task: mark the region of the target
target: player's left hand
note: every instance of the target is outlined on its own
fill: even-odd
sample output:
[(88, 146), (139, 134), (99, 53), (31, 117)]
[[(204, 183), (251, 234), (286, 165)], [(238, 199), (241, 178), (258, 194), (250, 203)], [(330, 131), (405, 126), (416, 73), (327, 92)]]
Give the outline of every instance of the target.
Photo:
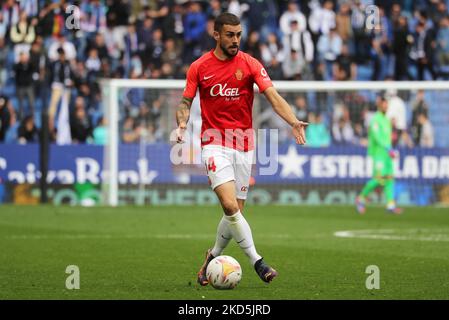
[(308, 125), (308, 123), (306, 122), (301, 121), (297, 121), (293, 126), (292, 128), (293, 134), (295, 138), (297, 144), (304, 145), (306, 142), (305, 133), (305, 129)]

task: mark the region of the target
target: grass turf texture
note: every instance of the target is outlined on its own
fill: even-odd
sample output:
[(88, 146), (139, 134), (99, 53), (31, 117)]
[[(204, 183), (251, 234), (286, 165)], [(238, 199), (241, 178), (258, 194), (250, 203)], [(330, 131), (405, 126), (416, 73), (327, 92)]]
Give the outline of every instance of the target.
[[(357, 215), (353, 207), (276, 207), (247, 207), (245, 214), (252, 228), (257, 249), (279, 272), (279, 276), (268, 286), (258, 278), (244, 254), (233, 241), (223, 253), (235, 257), (241, 264), (243, 271), (242, 281), (235, 290), (221, 291), (208, 287), (200, 287), (196, 282), (196, 273), (203, 261), (205, 250), (214, 244), (216, 227), (221, 215), (219, 207), (144, 207), (94, 208), (38, 206), (0, 206), (0, 299), (266, 299), (449, 299), (449, 214), (446, 209), (428, 208), (408, 208), (402, 216), (387, 215), (382, 208), (369, 208), (365, 216)], [(408, 236), (413, 229), (414, 239), (398, 240), (339, 238), (334, 235), (337, 230), (388, 230)], [(80, 270), (80, 290), (67, 290), (64, 283), (69, 275), (65, 273), (67, 265), (77, 265)], [(365, 283), (368, 276), (364, 270), (370, 265), (377, 265), (380, 269), (380, 290), (366, 290)], [(417, 240), (421, 229), (427, 235), (440, 234), (427, 241)]]

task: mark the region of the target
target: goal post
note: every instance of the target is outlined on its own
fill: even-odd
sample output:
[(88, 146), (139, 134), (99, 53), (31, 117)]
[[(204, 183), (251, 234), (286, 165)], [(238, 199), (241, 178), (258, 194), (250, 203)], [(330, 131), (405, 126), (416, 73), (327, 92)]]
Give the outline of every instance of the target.
[[(124, 113), (123, 108), (127, 101), (127, 94), (133, 90), (144, 96), (151, 96), (155, 94), (164, 101), (160, 110), (162, 125), (165, 131), (162, 141), (165, 145), (169, 147), (169, 132), (175, 129), (175, 109), (181, 98), (185, 84), (185, 80), (140, 80), (118, 79), (102, 79), (100, 83), (102, 95), (104, 117), (107, 125), (107, 142), (104, 147), (102, 187), (103, 203), (112, 207), (128, 201), (119, 201), (121, 187), (126, 188), (134, 183), (130, 172), (127, 176), (120, 167), (123, 159), (129, 157), (130, 161), (139, 162), (143, 165), (148, 163), (148, 157), (155, 157), (154, 150), (145, 151), (145, 146), (152, 144), (142, 137), (136, 147), (138, 151), (133, 151), (133, 147), (126, 148), (122, 142), (120, 134)], [(439, 168), (444, 164), (445, 148), (449, 148), (449, 142), (439, 141), (439, 137), (449, 137), (449, 107), (447, 103), (449, 99), (449, 82), (439, 81), (412, 82), (408, 81), (400, 82), (389, 81), (385, 82), (363, 82), (359, 81), (337, 82), (297, 81), (273, 81), (274, 86), (288, 101), (293, 107), (295, 98), (301, 95), (306, 97), (308, 104), (314, 111), (319, 103), (319, 95), (326, 94), (326, 101), (319, 111), (327, 117), (327, 130), (332, 137), (332, 123), (336, 108), (345, 98), (362, 97), (372, 104), (375, 96), (382, 92), (391, 92), (396, 91), (405, 103), (407, 115), (407, 129), (409, 129), (411, 119), (413, 100), (417, 92), (423, 91), (430, 107), (430, 120), (434, 122), (435, 137), (439, 151), (438, 161), (442, 161), (435, 170), (441, 170), (441, 177), (437, 175), (436, 181), (442, 186), (446, 185), (449, 178), (445, 176), (444, 168)], [(275, 179), (261, 177), (260, 181), (265, 185), (272, 183), (290, 188), (303, 182), (302, 178), (311, 179), (313, 185), (325, 183), (325, 179), (315, 179), (311, 176), (293, 176), (283, 177), (279, 172)], [(156, 189), (163, 184), (178, 183), (175, 181), (184, 181), (183, 173), (178, 173), (175, 168), (168, 178), (162, 178), (161, 182), (149, 179), (138, 178), (140, 194), (147, 189)], [(263, 112), (267, 113), (266, 118), (268, 122), (277, 117), (265, 108), (267, 102), (255, 96), (254, 111), (256, 117)], [(139, 204), (154, 203), (150, 200), (144, 198), (149, 195), (142, 194)], [(341, 179), (342, 184), (351, 184), (351, 177), (347, 176)], [(324, 148), (317, 148), (312, 151), (313, 156), (321, 152), (326, 153)], [(439, 197), (439, 202), (444, 198), (449, 197), (449, 190), (443, 190), (444, 195)], [(417, 184), (426, 177), (420, 174), (416, 179)], [(121, 150), (131, 150), (129, 155), (120, 154)], [(187, 178), (184, 183), (195, 183), (195, 179)], [(331, 184), (339, 179), (338, 173)], [(354, 108), (362, 110), (362, 106), (357, 107), (357, 101)], [(156, 156), (155, 161), (164, 161)], [(261, 122), (255, 121), (258, 127)], [(283, 183), (280, 178), (286, 178)], [(145, 171), (139, 175), (149, 173)], [(168, 190), (164, 187), (164, 193)], [(195, 135), (194, 139), (199, 140)]]

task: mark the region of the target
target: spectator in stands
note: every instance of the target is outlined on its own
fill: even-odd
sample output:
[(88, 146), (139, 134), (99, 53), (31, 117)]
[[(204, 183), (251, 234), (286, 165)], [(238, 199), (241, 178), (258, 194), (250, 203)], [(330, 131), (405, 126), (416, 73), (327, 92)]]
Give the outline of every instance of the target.
[(5, 40), (5, 37), (7, 33), (7, 24), (3, 16), (3, 12), (1, 10), (0, 13), (0, 39)]
[(93, 133), (93, 144), (98, 145), (105, 145), (107, 142), (107, 123), (106, 119), (102, 116), (103, 117), (100, 117), (98, 121), (98, 125), (94, 128)]
[(372, 70), (371, 81), (383, 80), (382, 79), (381, 75), (382, 65), (382, 59), (385, 57), (379, 39), (375, 38), (371, 39), (370, 57), (372, 61)]
[(46, 68), (48, 64), (43, 43), (42, 37), (38, 36), (31, 46), (30, 53), (30, 58), (29, 58), (32, 69), (33, 84), (36, 94), (40, 94), (42, 82), (45, 80), (46, 74)]
[(324, 34), (321, 36), (317, 45), (317, 49), (319, 54), (319, 61), (325, 63), (325, 69), (326, 71), (325, 76), (325, 80), (330, 80), (334, 77), (332, 76), (333, 72), (333, 65), (342, 51), (342, 41), (340, 37), (336, 31), (336, 27), (330, 30), (329, 34)]
[(219, 16), (222, 12), (223, 10), (221, 4), (219, 0), (211, 0), (209, 3), (209, 5), (206, 11), (206, 15), (214, 19)]
[(151, 2), (153, 2), (153, 7), (149, 9), (147, 13), (149, 17), (150, 17), (155, 20), (155, 28), (166, 29), (167, 25), (167, 21), (170, 14), (169, 1), (165, 0), (156, 0)]
[(86, 67), (86, 63), (83, 61), (77, 61), (75, 65), (75, 67), (73, 71), (74, 77), (74, 84), (79, 92), (81, 84), (89, 82), (88, 81), (88, 71)]
[(24, 109), (24, 101), (26, 100), (28, 104), (29, 110), (28, 114), (34, 115), (35, 98), (33, 84), (33, 68), (29, 60), (29, 54), (22, 52), (19, 57), (19, 61), (14, 67), (15, 80), (16, 88), (16, 92), (19, 106), (18, 115), (19, 120), (23, 119), (25, 114)]
[(183, 4), (176, 2), (175, 3), (169, 12), (169, 16), (166, 18), (169, 22), (169, 28), (164, 28), (165, 32), (165, 36), (168, 38), (174, 38), (178, 46), (182, 46), (184, 29), (183, 21), (184, 11)]
[(281, 15), (279, 22), (280, 26), (281, 33), (282, 31), (284, 37), (289, 35), (293, 32), (291, 23), (296, 20), (297, 24), (297, 31), (302, 32), (307, 30), (307, 21), (303, 13), (299, 9), (296, 0), (288, 0), (287, 10)]
[(139, 26), (137, 30), (138, 48), (139, 53), (141, 58), (144, 65), (149, 65), (149, 59), (153, 41), (153, 31), (155, 30), (154, 26), (154, 22), (152, 18), (146, 17), (143, 21), (142, 25)]
[(42, 8), (41, 7), (39, 12), (38, 19), (38, 23), (36, 27), (36, 33), (40, 35), (45, 39), (49, 39), (52, 35), (53, 31), (54, 19), (54, 14), (53, 10), (58, 4), (54, 2), (47, 1)]
[(408, 59), (407, 59), (410, 46), (413, 41), (413, 37), (408, 29), (408, 22), (406, 16), (400, 16), (396, 27), (393, 32), (394, 33), (393, 40), (393, 51), (395, 58), (395, 80), (400, 81), (405, 79), (412, 80), (412, 78), (408, 70)]
[(37, 0), (21, 0), (20, 5), (21, 9), (26, 13), (28, 17), (35, 17), (38, 15), (39, 9), (39, 1)]
[(412, 105), (412, 114), (411, 133), (413, 141), (415, 145), (419, 145), (421, 140), (422, 127), (418, 120), (419, 114), (425, 114), (427, 117), (429, 113), (429, 107), (424, 98), (424, 91), (420, 90), (417, 94), (415, 100)]
[(347, 2), (343, 2), (340, 6), (338, 13), (336, 15), (336, 22), (337, 32), (341, 38), (343, 42), (349, 45), (351, 45), (351, 44), (353, 37), (353, 33), (351, 19), (351, 8), (349, 3)]
[[(53, 20), (52, 35), (53, 37), (57, 37), (58, 35), (63, 34), (69, 36), (71, 32), (71, 30), (67, 28), (66, 27), (66, 22), (69, 15), (70, 10), (67, 10), (69, 4), (68, 2), (64, 0), (65, 1), (58, 1), (54, 2), (55, 6), (53, 10)], [(84, 12), (86, 11), (82, 10), (80, 11)], [(82, 25), (81, 23), (81, 27), (82, 29)]]
[(283, 53), (282, 47), (278, 39), (274, 33), (270, 33), (267, 37), (267, 42), (261, 44), (260, 48), (262, 61), (271, 79), (276, 80), (282, 80), (282, 69), (280, 61), (282, 61), (284, 56), (284, 51)]
[[(328, 35), (331, 30), (332, 29), (336, 28), (335, 13), (333, 10), (334, 5), (332, 1), (325, 1), (322, 7), (318, 0), (314, 0), (310, 2), (310, 6), (312, 10), (309, 17), (309, 24), (310, 30), (312, 34), (313, 45), (317, 48), (319, 39), (324, 35)], [(318, 61), (321, 62), (321, 60)]]
[(3, 88), (6, 82), (7, 78), (7, 69), (6, 67), (8, 55), (8, 47), (6, 46), (5, 39), (0, 36), (0, 88)]
[(301, 80), (301, 71), (303, 70), (305, 62), (300, 57), (300, 53), (293, 49), (290, 49), (290, 52), (287, 53), (285, 58), (283, 62), (282, 63), (282, 67), (284, 79), (289, 80)]
[(37, 23), (37, 19), (34, 18), (30, 21), (28, 21), (26, 12), (20, 12), (20, 20), (15, 24), (11, 26), (10, 33), (10, 40), (14, 46), (15, 58), (15, 62), (18, 62), (20, 53), (24, 52), (28, 54), (31, 46), (31, 43), (34, 42), (36, 36), (35, 31), (35, 26)]
[(440, 27), (437, 34), (437, 54), (439, 66), (448, 66), (449, 64), (449, 18), (446, 16), (440, 21), (439, 26)]
[[(258, 31), (261, 41), (261, 42), (265, 42), (269, 33), (274, 33), (278, 34), (278, 12), (277, 7), (274, 0), (266, 0), (262, 1), (258, 0), (246, 0), (245, 2), (249, 5), (249, 9), (245, 14), (248, 20), (249, 26), (243, 29), (254, 30)], [(245, 35), (246, 30), (244, 30), (243, 39), (247, 39)]]
[(62, 48), (64, 52), (64, 57), (67, 61), (72, 62), (74, 62), (76, 58), (77, 52), (76, 54), (76, 49), (73, 43), (66, 38), (64, 34), (59, 34), (56, 38), (51, 44), (48, 50), (48, 58), (49, 58), (51, 62), (57, 61), (60, 57), (60, 52), (58, 51), (61, 47)]
[(24, 117), (18, 129), (18, 142), (21, 144), (33, 143), (37, 143), (39, 141), (38, 130), (35, 124), (34, 120), (34, 116), (30, 115), (29, 115), (25, 117)]
[(139, 43), (138, 36), (135, 23), (133, 23), (128, 25), (128, 29), (126, 34), (124, 38), (124, 53), (125, 73), (126, 77), (129, 77), (130, 70), (131, 68), (131, 60), (134, 55), (138, 55), (139, 53)]
[(140, 129), (139, 131), (137, 126), (136, 128), (135, 119), (132, 117), (126, 117), (123, 123), (122, 129), (122, 133), (121, 138), (122, 136), (122, 142), (127, 143), (134, 143), (138, 142), (140, 134)]
[(70, 128), (72, 141), (73, 143), (82, 144), (86, 143), (88, 139), (92, 137), (92, 124), (90, 119), (86, 112), (84, 101), (80, 96), (76, 98), (75, 106), (74, 110), (70, 116)]
[(306, 97), (303, 95), (298, 95), (295, 99), (294, 103), (295, 111), (296, 116), (298, 120), (306, 122), (309, 120), (308, 114), (309, 110), (307, 103)]
[(361, 0), (355, 0), (352, 8), (352, 12), (351, 16), (353, 37), (354, 41), (355, 53), (356, 58), (357, 56), (357, 63), (364, 64), (367, 60), (369, 56), (370, 50), (369, 46), (370, 44), (370, 39), (366, 29), (366, 24), (365, 7)]
[(114, 43), (118, 50), (123, 51), (124, 49), (124, 38), (127, 32), (127, 26), (129, 22), (129, 18), (131, 13), (131, 1), (127, 0), (117, 0), (113, 1), (108, 1), (108, 9), (106, 17), (107, 22), (107, 26), (112, 27), (111, 37), (112, 35), (112, 42)]
[(86, 82), (81, 82), (78, 87), (77, 93), (78, 97), (82, 97), (84, 100), (85, 106), (88, 113), (91, 114), (97, 110), (98, 110), (98, 104), (99, 104), (97, 96), (98, 90), (95, 86)]
[(88, 38), (91, 38), (95, 36), (95, 34), (106, 31), (106, 17), (107, 9), (105, 5), (99, 0), (92, 0), (83, 2), (80, 9), (81, 15), (81, 29), (87, 33)]
[(0, 96), (0, 142), (4, 142), (5, 140), (6, 134), (9, 128), (13, 126), (16, 122), (16, 118), (14, 109), (11, 102), (9, 100), (6, 96)]
[(161, 78), (166, 79), (174, 79), (175, 77), (175, 71), (174, 66), (168, 63), (163, 63), (160, 70), (161, 74)]
[(322, 121), (321, 115), (319, 114), (309, 113), (309, 124), (306, 129), (306, 133), (307, 145), (310, 147), (329, 147), (331, 140), (330, 135), (326, 127)]
[(261, 50), (260, 45), (261, 41), (260, 40), (260, 34), (257, 30), (253, 30), (248, 34), (248, 39), (245, 46), (244, 47), (244, 51), (256, 59), (260, 61), (261, 59)]
[(399, 19), (400, 19), (402, 15), (402, 11), (401, 4), (396, 2), (392, 4), (390, 12), (390, 18), (393, 30), (394, 29), (396, 29), (398, 27), (399, 23)]
[(430, 72), (432, 79), (436, 79), (436, 76), (433, 65), (433, 51), (436, 46), (432, 33), (427, 29), (425, 23), (418, 23), (416, 26), (414, 35), (413, 44), (410, 54), (410, 58), (414, 61), (417, 67), (418, 76), (417, 79), (421, 81), (425, 80), (424, 73), (426, 69)]
[(354, 127), (354, 133), (353, 144), (358, 146), (362, 146), (366, 147), (368, 144), (367, 133), (365, 127), (360, 123), (355, 123), (353, 127)]
[(161, 29), (155, 29), (153, 32), (153, 43), (151, 49), (150, 47), (149, 55), (150, 59), (149, 60), (151, 69), (152, 68), (160, 69), (162, 65), (162, 55), (164, 51), (163, 33)]
[(333, 10), (334, 4), (332, 1), (326, 0), (321, 8), (321, 6), (318, 1), (311, 1), (313, 9), (309, 18), (309, 25), (311, 30), (313, 34), (320, 35), (328, 35), (332, 29), (336, 30), (336, 15)]
[(197, 2), (190, 2), (188, 6), (188, 10), (184, 18), (184, 57), (183, 62), (190, 63), (197, 59), (201, 54), (201, 48), (200, 43), (201, 37), (203, 33), (206, 28), (206, 23), (207, 21), (206, 16), (202, 9), (201, 5)]
[(242, 20), (242, 17), (245, 12), (249, 10), (249, 5), (246, 3), (241, 3), (241, 1), (237, 0), (230, 0), (228, 3), (228, 12), (233, 14), (237, 16)]
[(447, 17), (448, 13), (447, 4), (446, 6), (445, 0), (432, 0), (430, 5), (430, 9), (432, 13), (431, 16), (432, 22), (433, 20), (434, 25), (438, 25), (441, 21)]
[(379, 14), (380, 16), (379, 23), (371, 32), (371, 40), (370, 57), (373, 62), (373, 72), (371, 78), (372, 81), (380, 80), (384, 80), (390, 72), (390, 67), (392, 59), (391, 49), (392, 37), (393, 37), (392, 30), (391, 22), (385, 14), (385, 9), (379, 6)]
[(74, 75), (69, 62), (67, 61), (64, 49), (62, 48), (58, 48), (57, 52), (59, 55), (59, 59), (51, 64), (49, 72), (50, 73), (51, 95), (49, 109), (49, 121), (50, 131), (53, 131), (54, 127), (54, 118), (56, 113), (57, 107), (61, 99), (67, 104), (70, 99), (70, 91), (74, 83)]
[[(393, 141), (396, 141), (397, 139), (396, 145), (397, 147), (402, 148), (413, 148), (414, 146), (414, 144), (407, 130), (399, 132), (396, 131), (393, 131)], [(394, 137), (397, 135), (397, 138)]]
[(94, 82), (96, 79), (98, 73), (99, 73), (101, 66), (101, 61), (98, 55), (98, 50), (94, 48), (93, 48), (89, 51), (85, 64), (87, 72), (88, 82)]
[(419, 146), (421, 147), (428, 148), (433, 148), (434, 146), (434, 131), (433, 127), (426, 114), (421, 112), (418, 116), (418, 122), (422, 129), (421, 130), (421, 134), (419, 142)]
[(334, 142), (341, 144), (350, 143), (353, 139), (354, 134), (353, 132), (351, 120), (351, 115), (349, 107), (344, 103), (342, 97), (340, 102), (334, 105), (332, 117), (331, 129)]
[(209, 51), (215, 47), (216, 43), (214, 37), (213, 39), (214, 27), (214, 22), (215, 20), (211, 18), (208, 18), (207, 22), (206, 29), (203, 33), (200, 40), (200, 44), (201, 52), (205, 53)]
[(347, 45), (343, 45), (342, 48), (341, 53), (338, 57), (333, 67), (333, 79), (339, 81), (356, 80), (357, 76), (357, 66), (353, 58), (350, 54), (349, 49)]
[(396, 89), (391, 89), (386, 92), (385, 97), (388, 102), (388, 110), (386, 115), (391, 121), (393, 129), (392, 137), (393, 141), (393, 145), (397, 145), (401, 140), (404, 145), (410, 143), (408, 142), (412, 140), (408, 137), (407, 126), (407, 121), (406, 106), (404, 101), (397, 93)]
[(353, 143), (355, 139), (354, 131), (350, 121), (349, 118), (348, 114), (343, 115), (345, 116), (340, 117), (337, 121), (333, 123), (332, 128), (332, 132), (334, 143), (342, 145), (348, 145)]
[(310, 78), (313, 71), (311, 68), (311, 64), (314, 58), (314, 47), (311, 35), (308, 31), (300, 27), (300, 23), (296, 20), (292, 20), (290, 24), (290, 34), (283, 36), (283, 47), (286, 52), (293, 50), (297, 53), (299, 62), (301, 66), (300, 67), (299, 73), (303, 79), (306, 78)]
[(406, 105), (402, 98), (398, 96), (397, 90), (391, 89), (386, 92), (385, 96), (388, 102), (388, 106), (387, 117), (394, 123), (396, 130), (403, 131), (407, 129)]
[(83, 56), (88, 56), (90, 51), (93, 49), (97, 49), (97, 54), (99, 58), (101, 61), (105, 60), (109, 63), (111, 60), (111, 58), (107, 44), (106, 44), (104, 35), (100, 33), (97, 33), (87, 46), (85, 55)]
[(5, 33), (7, 41), (9, 41), (9, 36), (8, 32), (12, 26), (18, 23), (19, 22), (20, 10), (19, 4), (14, 0), (7, 0), (2, 3), (1, 12), (2, 10), (2, 19), (6, 29), (6, 33)]
[(179, 49), (176, 45), (174, 39), (170, 38), (165, 41), (164, 46), (164, 50), (162, 54), (161, 59), (162, 64), (168, 64), (172, 66), (173, 70), (173, 71), (176, 75), (180, 67), (182, 62), (181, 59), (181, 54)]

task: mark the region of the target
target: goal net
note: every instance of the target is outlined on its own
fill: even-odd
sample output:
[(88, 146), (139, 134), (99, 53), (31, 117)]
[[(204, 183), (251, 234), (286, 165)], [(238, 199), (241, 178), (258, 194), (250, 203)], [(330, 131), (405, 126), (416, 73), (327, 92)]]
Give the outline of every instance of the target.
[[(306, 132), (307, 146), (299, 146), (295, 144), (289, 127), (275, 113), (263, 95), (255, 94), (253, 117), (256, 141), (256, 160), (253, 167), (248, 203), (263, 204), (315, 205), (320, 204), (353, 204), (356, 196), (372, 174), (372, 161), (367, 155), (367, 127), (376, 110), (376, 100), (380, 95), (388, 99), (389, 109), (388, 115), (394, 125), (393, 144), (401, 154), (395, 161), (395, 195), (399, 205), (449, 205), (449, 82), (296, 82), (280, 81), (273, 84), (290, 104), (298, 119), (310, 122)], [(218, 201), (209, 186), (204, 166), (200, 159), (200, 142), (201, 116), (198, 96), (193, 100), (186, 144), (178, 145), (173, 142), (176, 128), (175, 113), (182, 96), (185, 80), (133, 80), (109, 79), (101, 82), (108, 139), (104, 149), (102, 186), (104, 203), (113, 206), (123, 204), (150, 205), (193, 205), (214, 204)], [(384, 194), (380, 190), (372, 194), (370, 201), (374, 204), (384, 204)]]

